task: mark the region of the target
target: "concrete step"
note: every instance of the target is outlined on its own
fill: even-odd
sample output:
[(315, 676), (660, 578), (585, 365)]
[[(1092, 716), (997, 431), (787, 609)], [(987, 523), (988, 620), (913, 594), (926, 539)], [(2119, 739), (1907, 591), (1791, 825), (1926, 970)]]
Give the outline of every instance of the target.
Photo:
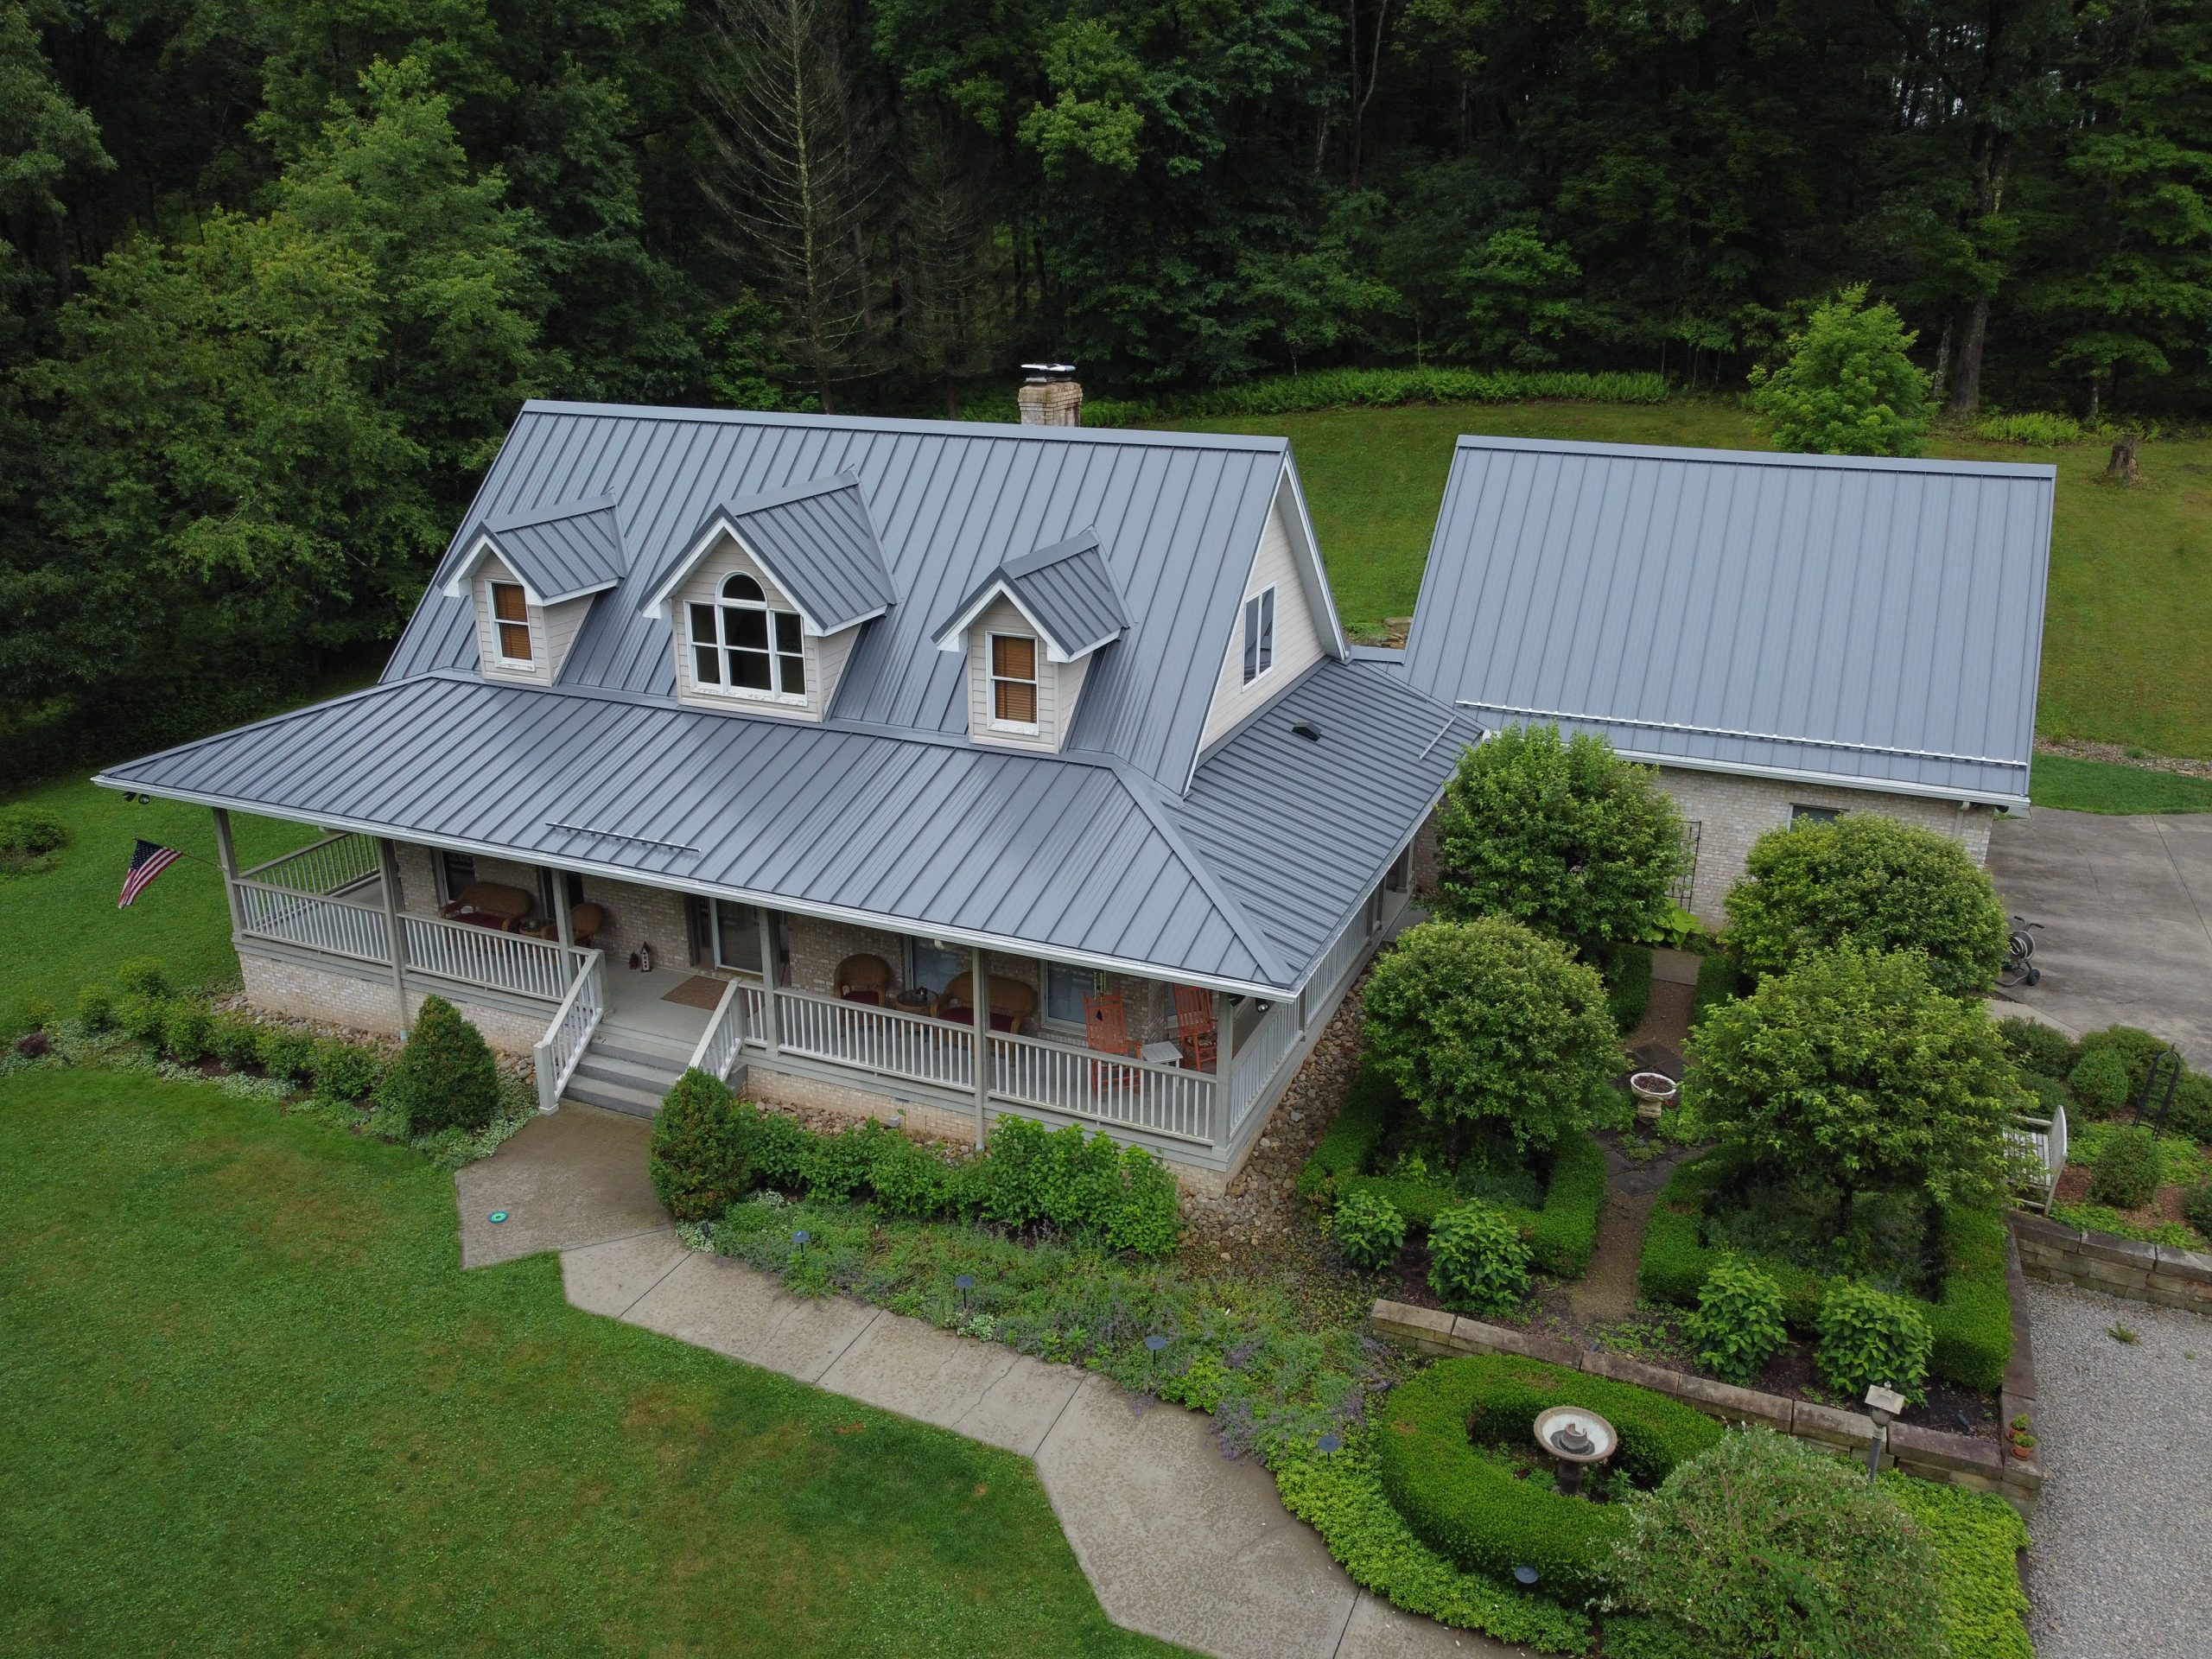
[(657, 1115), (662, 1104), (663, 1094), (627, 1084), (583, 1076), (581, 1066), (563, 1093), (563, 1101), (584, 1103), (635, 1116), (651, 1118)]
[(580, 1073), (601, 1077), (610, 1081), (635, 1083), (639, 1086), (658, 1086), (664, 1091), (683, 1072), (682, 1064), (603, 1048), (594, 1045), (588, 1048), (576, 1067)]
[(695, 1044), (653, 1033), (601, 1023), (589, 1046), (589, 1051), (679, 1075), (690, 1057)]

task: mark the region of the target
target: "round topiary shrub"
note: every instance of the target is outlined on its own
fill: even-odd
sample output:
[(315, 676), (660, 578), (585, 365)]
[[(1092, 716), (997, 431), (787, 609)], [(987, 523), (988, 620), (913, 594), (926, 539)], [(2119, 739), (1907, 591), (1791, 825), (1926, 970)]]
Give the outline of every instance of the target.
[(2080, 1055), (2075, 1042), (2060, 1031), (2037, 1020), (2012, 1015), (1998, 1021), (1998, 1028), (2008, 1055), (2021, 1070), (2054, 1078), (2066, 1078)]
[(2157, 1137), (2148, 1126), (2136, 1125), (2107, 1131), (2093, 1165), (2092, 1201), (2122, 1210), (2135, 1210), (2150, 1202), (2160, 1185), (2162, 1165)]
[(378, 1090), (378, 1109), (402, 1115), (412, 1134), (435, 1133), (452, 1127), (474, 1132), (488, 1126), (498, 1111), (499, 1083), (496, 1062), (480, 1033), (443, 998), (433, 995), (424, 999), (403, 1052)]
[(1535, 1416), (1551, 1406), (1572, 1404), (1600, 1413), (1618, 1431), (1620, 1444), (1611, 1465), (1647, 1490), (1720, 1439), (1720, 1427), (1688, 1405), (1635, 1386), (1515, 1356), (1477, 1356), (1440, 1362), (1389, 1395), (1376, 1408), (1379, 1430), (1373, 1440), (1378, 1474), (1389, 1501), (1422, 1541), (1465, 1568), (1508, 1580), (1516, 1566), (1535, 1567), (1542, 1592), (1575, 1606), (1603, 1591), (1611, 1546), (1625, 1533), (1628, 1507), (1562, 1496), (1541, 1470), (1520, 1478), (1508, 1460), (1480, 1455), (1477, 1446), (1533, 1453)]
[(2177, 1084), (2165, 1121), (2165, 1127), (2175, 1134), (2199, 1142), (2212, 1141), (2212, 1077), (2193, 1071), (2183, 1076)]
[(1609, 1080), (1620, 1065), (1618, 1038), (1599, 976), (1559, 944), (1502, 917), (1465, 923), (1428, 922), (1409, 930), (1378, 960), (1363, 997), (1369, 1056), (1377, 1070), (1424, 1114), (1451, 1127), (1456, 1137), (1510, 1135), (1519, 1149), (1546, 1148), (1590, 1127), (1610, 1095)]
[(116, 997), (112, 988), (103, 983), (92, 982), (80, 988), (76, 1005), (78, 1019), (88, 1031), (104, 1032), (113, 1024), (116, 1015)]
[(162, 1046), (173, 1060), (183, 1065), (196, 1065), (212, 1052), (213, 1020), (207, 1008), (188, 999), (180, 998), (168, 1002), (162, 1026)]
[(1728, 1257), (1715, 1264), (1700, 1288), (1698, 1307), (1686, 1319), (1687, 1332), (1697, 1351), (1697, 1363), (1720, 1380), (1742, 1386), (1754, 1379), (1787, 1340), (1782, 1287), (1771, 1275), (1740, 1258)]
[(162, 1039), (168, 1020), (169, 1003), (166, 996), (131, 991), (119, 998), (115, 1007), (116, 1024), (130, 1039), (150, 1046), (158, 1046)]
[(1531, 1253), (1513, 1221), (1497, 1210), (1478, 1200), (1441, 1212), (1430, 1230), (1430, 1286), (1447, 1307), (1472, 1313), (1499, 1313), (1509, 1312), (1528, 1295)]
[(1831, 823), (1799, 822), (1761, 835), (1747, 858), (1747, 878), (1726, 895), (1729, 942), (1751, 971), (1764, 976), (1786, 972), (1806, 954), (1848, 943), (1872, 951), (1911, 950), (1925, 956), (1929, 980), (1939, 989), (1961, 997), (1988, 990), (2005, 957), (2010, 933), (2006, 915), (1987, 874), (1953, 838), (1873, 813), (1851, 813)]
[(156, 959), (142, 957), (128, 960), (116, 969), (115, 980), (119, 989), (126, 995), (158, 1000), (167, 998), (173, 992), (160, 963)]
[(1822, 1299), (1817, 1320), (1816, 1365), (1827, 1386), (1855, 1402), (1873, 1385), (1886, 1386), (1916, 1402), (1925, 1399), (1924, 1382), (1934, 1340), (1927, 1320), (1910, 1299), (1846, 1277), (1832, 1281)]
[(2147, 1080), (2153, 1064), (2170, 1046), (2164, 1039), (2140, 1028), (2117, 1024), (2084, 1036), (2078, 1047), (2081, 1056), (2108, 1052), (2118, 1056), (2126, 1070), (2129, 1098), (2140, 1092)]
[(290, 1083), (305, 1082), (312, 1074), (314, 1061), (314, 1041), (307, 1033), (283, 1027), (271, 1026), (262, 1028), (257, 1043), (260, 1065), (267, 1076)]
[(721, 1080), (694, 1067), (685, 1071), (669, 1092), (654, 1122), (648, 1172), (656, 1193), (677, 1221), (701, 1221), (720, 1217), (750, 1185), (751, 1169), (744, 1116), (732, 1092)]
[(1630, 1506), (1610, 1566), (1616, 1602), (1667, 1621), (1689, 1638), (1689, 1651), (1738, 1659), (1824, 1659), (1827, 1656), (1883, 1655), (1887, 1659), (1943, 1659), (1948, 1654), (1937, 1560), (1930, 1545), (1893, 1502), (1842, 1461), (1769, 1430), (1730, 1431), (1715, 1446), (1680, 1464), (1648, 1501)]
[(1355, 1191), (1339, 1205), (1331, 1223), (1331, 1233), (1339, 1254), (1349, 1266), (1362, 1272), (1378, 1272), (1395, 1262), (1406, 1236), (1406, 1221), (1395, 1205), (1378, 1194)]
[(2107, 1117), (2127, 1105), (2132, 1091), (2126, 1057), (2114, 1046), (2085, 1049), (2068, 1079), (2070, 1090), (2088, 1116), (2096, 1120)]

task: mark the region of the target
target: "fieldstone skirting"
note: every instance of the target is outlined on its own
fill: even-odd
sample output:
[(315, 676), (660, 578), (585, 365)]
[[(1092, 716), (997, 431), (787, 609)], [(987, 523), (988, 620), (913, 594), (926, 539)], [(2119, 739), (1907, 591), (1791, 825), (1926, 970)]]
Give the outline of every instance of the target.
[[(1375, 1302), (1370, 1319), (1376, 1333), (1427, 1352), (1444, 1356), (1488, 1353), (1516, 1355), (1653, 1389), (1730, 1423), (1754, 1423), (1865, 1459), (1876, 1433), (1872, 1421), (1864, 1414), (1733, 1386), (1656, 1366), (1605, 1350), (1582, 1350), (1560, 1338), (1536, 1335), (1445, 1312), (1385, 1300)], [(2031, 1510), (2043, 1478), (2038, 1462), (2010, 1457), (1999, 1442), (1898, 1423), (1890, 1427), (1881, 1464), (1923, 1478), (2001, 1496), (2025, 1515)], [(2032, 1390), (2031, 1361), (2023, 1378)]]
[(2212, 1316), (2212, 1255), (2130, 1240), (2070, 1227), (2040, 1216), (2019, 1212), (2011, 1217), (2024, 1270), (2037, 1278)]

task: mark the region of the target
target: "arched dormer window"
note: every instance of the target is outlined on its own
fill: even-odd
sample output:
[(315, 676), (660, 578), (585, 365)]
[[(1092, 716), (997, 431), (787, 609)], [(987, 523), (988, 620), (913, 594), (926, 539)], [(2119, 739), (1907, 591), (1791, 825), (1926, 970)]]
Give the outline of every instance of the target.
[(717, 604), (693, 603), (688, 606), (694, 677), (700, 689), (744, 696), (804, 699), (806, 692), (801, 618), (797, 612), (772, 606), (760, 582), (748, 574), (734, 573), (722, 582)]

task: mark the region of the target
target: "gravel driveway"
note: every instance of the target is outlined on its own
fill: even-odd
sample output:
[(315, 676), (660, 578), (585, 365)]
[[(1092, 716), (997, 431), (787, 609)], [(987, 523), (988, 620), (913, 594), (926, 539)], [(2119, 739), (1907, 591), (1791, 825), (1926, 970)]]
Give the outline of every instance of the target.
[[(2039, 1395), (2037, 1430), (2047, 1478), (2031, 1528), (2037, 1541), (2028, 1553), (2031, 1628), (2038, 1659), (2155, 1659), (2212, 1653), (2212, 1573), (2207, 1571), (2206, 1541), (2212, 1516), (2212, 1320), (2188, 1313), (2031, 1281), (2028, 1287)], [(2115, 1324), (2138, 1335), (2132, 1344), (2107, 1334)]]

